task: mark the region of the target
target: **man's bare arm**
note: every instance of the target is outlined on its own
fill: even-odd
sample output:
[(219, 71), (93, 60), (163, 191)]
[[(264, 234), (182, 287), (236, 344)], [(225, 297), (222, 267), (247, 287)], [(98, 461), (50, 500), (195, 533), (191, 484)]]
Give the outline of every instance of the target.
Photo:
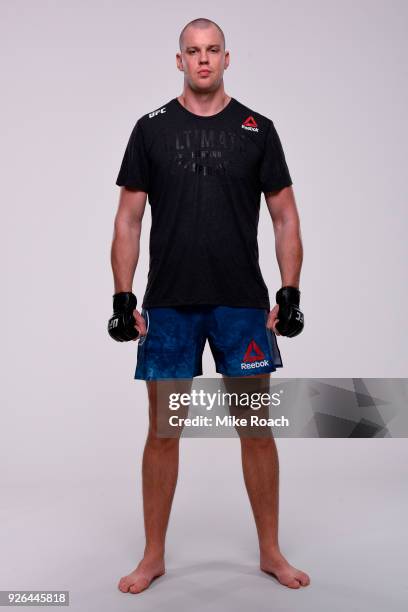
[(282, 286), (290, 286), (299, 288), (301, 267), (303, 259), (303, 250), (300, 227), (300, 222), (292, 186), (288, 186), (278, 191), (269, 192), (265, 193), (265, 199), (273, 222), (275, 237), (275, 247), (276, 255), (281, 274)]
[(114, 227), (114, 232), (111, 251), (111, 262), (114, 279), (114, 283), (115, 293), (122, 292), (131, 292), (135, 270), (139, 257), (141, 227), (147, 199), (147, 195), (144, 191), (136, 190), (131, 190), (121, 186), (118, 210), (115, 218)]

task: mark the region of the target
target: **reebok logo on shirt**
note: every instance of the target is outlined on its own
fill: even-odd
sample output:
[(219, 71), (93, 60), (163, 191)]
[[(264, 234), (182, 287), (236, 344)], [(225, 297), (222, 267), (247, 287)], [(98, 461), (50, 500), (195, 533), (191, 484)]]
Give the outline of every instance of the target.
[(252, 116), (248, 116), (246, 120), (242, 123), (241, 127), (244, 129), (256, 132), (260, 131), (258, 130), (257, 124), (255, 120)]
[(152, 118), (158, 115), (158, 114), (165, 113), (166, 111), (166, 107), (163, 107), (155, 111), (149, 113), (149, 118)]
[(263, 367), (265, 366), (269, 366), (269, 360), (266, 360), (263, 352), (255, 342), (252, 338), (247, 348), (241, 364), (241, 369), (250, 369)]

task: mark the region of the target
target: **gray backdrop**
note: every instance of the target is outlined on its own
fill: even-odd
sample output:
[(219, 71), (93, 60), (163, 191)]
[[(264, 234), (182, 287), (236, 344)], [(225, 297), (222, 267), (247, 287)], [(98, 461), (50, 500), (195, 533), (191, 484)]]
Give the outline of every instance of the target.
[[(306, 329), (297, 339), (278, 339), (285, 365), (280, 377), (406, 377), (407, 143), (406, 33), (408, 10), (407, 1), (310, 1), (233, 3), (208, 1), (203, 6), (187, 2), (0, 0), (2, 107), (1, 116), (3, 311), (1, 461), (1, 588), (70, 589), (73, 608), (80, 610), (131, 609), (137, 602), (115, 590), (118, 578), (135, 567), (144, 548), (140, 490), (140, 464), (147, 424), (145, 384), (133, 379), (137, 344), (113, 344), (106, 332), (113, 290), (109, 253), (119, 188), (114, 185), (124, 149), (135, 120), (182, 92), (182, 76), (175, 63), (179, 31), (191, 18), (214, 18), (224, 30), (232, 62), (224, 77), (226, 93), (273, 119), (283, 142), (300, 213), (305, 254), (301, 283)], [(260, 609), (292, 610), (399, 609), (407, 592), (402, 560), (407, 499), (403, 487), (408, 452), (405, 440), (278, 440), (281, 465), (281, 547), (291, 563), (311, 573), (312, 585), (298, 592), (287, 589), (257, 571), (256, 534), (244, 488), (237, 440), (189, 440), (182, 442), (180, 476), (168, 536), (168, 574), (136, 600), (141, 609), (160, 606), (218, 610), (246, 609), (255, 604)], [(272, 297), (280, 285), (271, 220), (263, 200), (259, 230), (260, 264)], [(134, 288), (140, 304), (147, 276), (150, 211), (147, 206)], [(214, 376), (214, 365), (207, 345), (204, 360), (204, 375)]]

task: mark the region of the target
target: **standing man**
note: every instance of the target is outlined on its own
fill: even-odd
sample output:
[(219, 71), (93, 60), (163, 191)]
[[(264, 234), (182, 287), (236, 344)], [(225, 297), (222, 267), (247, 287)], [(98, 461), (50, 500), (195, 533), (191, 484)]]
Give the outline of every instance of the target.
[[(130, 136), (116, 183), (122, 188), (115, 223), (111, 260), (114, 278), (114, 314), (108, 325), (110, 335), (119, 342), (139, 338), (135, 379), (146, 380), (149, 402), (149, 430), (143, 456), (143, 494), (146, 543), (143, 557), (135, 570), (120, 580), (118, 587), (123, 592), (139, 593), (164, 572), (165, 537), (178, 475), (179, 439), (157, 437), (157, 386), (160, 380), (174, 379), (190, 388), (193, 377), (202, 374), (202, 355), (207, 338), (214, 358), (216, 369), (230, 384), (234, 377), (253, 376), (269, 377), (282, 363), (275, 333), (294, 337), (303, 329), (303, 316), (299, 308), (299, 281), (303, 255), (298, 216), (289, 172), (279, 137), (271, 120), (226, 94), (222, 76), (230, 61), (222, 30), (212, 21), (201, 18), (188, 23), (180, 34), (180, 51), (176, 55), (177, 67), (184, 75), (184, 92), (138, 120)], [(260, 568), (291, 589), (309, 585), (308, 575), (290, 565), (281, 553), (278, 542), (278, 495), (279, 467), (275, 440), (271, 438), (241, 438), (242, 461), (245, 483), (255, 517), (260, 549)], [(265, 197), (273, 223), (276, 253), (282, 281), (273, 310), (258, 262), (257, 228), (262, 191)], [(150, 263), (147, 286), (140, 313), (131, 287), (138, 260), (141, 228), (147, 195), (151, 206)]]

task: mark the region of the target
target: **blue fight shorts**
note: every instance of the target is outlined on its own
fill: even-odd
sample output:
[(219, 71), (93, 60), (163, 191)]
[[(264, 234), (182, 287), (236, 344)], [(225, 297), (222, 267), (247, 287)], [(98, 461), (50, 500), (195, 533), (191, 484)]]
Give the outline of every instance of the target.
[(215, 362), (216, 372), (229, 376), (238, 377), (269, 373), (283, 366), (275, 333), (266, 327), (268, 310), (260, 308), (241, 308), (222, 306), (199, 305), (195, 306), (142, 308), (141, 313), (146, 320), (147, 334), (138, 340), (137, 365), (134, 378), (144, 380), (188, 378), (202, 375), (202, 356), (207, 338)]

